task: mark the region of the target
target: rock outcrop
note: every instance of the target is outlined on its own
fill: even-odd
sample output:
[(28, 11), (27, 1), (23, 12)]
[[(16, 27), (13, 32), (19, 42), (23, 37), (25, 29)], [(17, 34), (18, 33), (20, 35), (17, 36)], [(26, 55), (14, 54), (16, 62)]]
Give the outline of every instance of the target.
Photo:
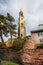
[(21, 59), (21, 63), (24, 65), (43, 65), (43, 49), (35, 49), (35, 43), (33, 41), (29, 41), (26, 43), (25, 44), (23, 48), (23, 51), (21, 53), (21, 57), (20, 55)]
[(35, 49), (35, 43), (31, 40), (27, 40), (23, 47), (23, 50), (30, 49)]

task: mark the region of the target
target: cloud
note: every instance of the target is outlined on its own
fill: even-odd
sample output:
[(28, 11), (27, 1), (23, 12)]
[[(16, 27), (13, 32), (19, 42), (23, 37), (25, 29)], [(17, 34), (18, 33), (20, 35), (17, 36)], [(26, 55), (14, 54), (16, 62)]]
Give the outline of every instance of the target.
[(3, 13), (5, 14), (7, 7), (7, 6), (0, 3), (0, 14)]
[(21, 8), (22, 8), (22, 10), (24, 14), (26, 25), (26, 31), (28, 36), (30, 32), (33, 28), (35, 29), (38, 25), (39, 24), (43, 23), (43, 0), (1, 0), (0, 3), (0, 13), (5, 14), (8, 12), (13, 16), (15, 17), (16, 23), (18, 23), (18, 15)]

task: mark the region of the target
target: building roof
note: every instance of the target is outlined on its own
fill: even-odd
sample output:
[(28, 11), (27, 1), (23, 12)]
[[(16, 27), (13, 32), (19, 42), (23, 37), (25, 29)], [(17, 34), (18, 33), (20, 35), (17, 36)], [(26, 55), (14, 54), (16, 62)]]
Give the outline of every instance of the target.
[(32, 30), (31, 33), (43, 32), (43, 29), (39, 29), (37, 30)]
[(43, 24), (39, 24), (39, 26), (43, 26)]

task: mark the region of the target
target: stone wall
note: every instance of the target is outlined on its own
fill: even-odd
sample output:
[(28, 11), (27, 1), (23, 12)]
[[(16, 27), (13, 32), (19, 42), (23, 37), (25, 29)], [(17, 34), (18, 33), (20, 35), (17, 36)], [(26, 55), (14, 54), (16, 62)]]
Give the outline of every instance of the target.
[(32, 50), (28, 49), (27, 50), (23, 50), (21, 54), (21, 63), (23, 63), (23, 65), (43, 65), (43, 49), (30, 49)]
[(0, 49), (0, 61), (9, 61), (18, 62), (19, 61), (18, 58), (18, 52), (17, 52), (13, 49)]
[(22, 50), (22, 52), (17, 53), (19, 52), (17, 52), (13, 49), (0, 49), (0, 61), (1, 59), (3, 63), (4, 60), (4, 62), (9, 61), (17, 62), (18, 63), (19, 62), (23, 65), (43, 65), (43, 49), (29, 49), (25, 48), (27, 49)]
[(36, 49), (35, 44), (33, 40), (29, 40), (24, 44), (23, 49), (20, 55), (21, 59), (21, 63), (24, 65), (43, 65), (43, 49)]

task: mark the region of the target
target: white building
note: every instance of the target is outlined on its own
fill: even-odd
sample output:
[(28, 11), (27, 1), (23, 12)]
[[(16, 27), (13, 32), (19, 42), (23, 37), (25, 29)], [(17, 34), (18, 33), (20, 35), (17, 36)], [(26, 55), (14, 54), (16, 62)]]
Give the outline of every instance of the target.
[(38, 26), (38, 30), (32, 30), (31, 33), (31, 38), (34, 42), (38, 44), (39, 43), (43, 43), (43, 24), (41, 24)]

